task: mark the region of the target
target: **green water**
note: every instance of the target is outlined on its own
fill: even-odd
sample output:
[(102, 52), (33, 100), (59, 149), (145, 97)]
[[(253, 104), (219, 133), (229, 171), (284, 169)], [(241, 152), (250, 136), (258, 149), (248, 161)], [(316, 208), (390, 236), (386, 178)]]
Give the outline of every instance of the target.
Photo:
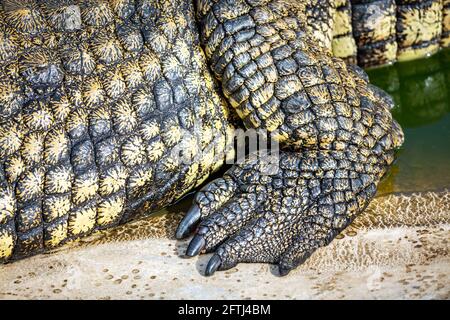
[(428, 58), (394, 65), (368, 71), (371, 82), (385, 90), (393, 96), (396, 103), (393, 114), (404, 130), (405, 136), (405, 142), (398, 155), (396, 162), (380, 186), (379, 193), (437, 190), (450, 188), (450, 48)]

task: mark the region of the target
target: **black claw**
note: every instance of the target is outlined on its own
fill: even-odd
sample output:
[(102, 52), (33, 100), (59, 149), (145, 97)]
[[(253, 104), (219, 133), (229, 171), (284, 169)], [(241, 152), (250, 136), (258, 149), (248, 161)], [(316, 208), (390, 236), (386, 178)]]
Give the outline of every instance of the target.
[(188, 211), (180, 223), (178, 227), (175, 235), (177, 239), (181, 239), (184, 238), (189, 235), (189, 234), (192, 230), (194, 225), (199, 221), (201, 216), (200, 211), (200, 207), (199, 209), (198, 205), (194, 204)]
[(191, 241), (187, 249), (186, 254), (187, 256), (192, 257), (198, 255), (203, 248), (205, 247), (206, 243), (205, 239), (201, 236), (199, 235), (195, 235), (193, 239)]
[(216, 270), (220, 267), (221, 263), (221, 259), (218, 255), (214, 254), (209, 261), (207, 265), (205, 270), (205, 274), (206, 276), (210, 276), (214, 274)]
[(279, 265), (279, 275), (281, 276), (285, 276), (289, 274), (289, 273), (292, 269), (285, 266)]

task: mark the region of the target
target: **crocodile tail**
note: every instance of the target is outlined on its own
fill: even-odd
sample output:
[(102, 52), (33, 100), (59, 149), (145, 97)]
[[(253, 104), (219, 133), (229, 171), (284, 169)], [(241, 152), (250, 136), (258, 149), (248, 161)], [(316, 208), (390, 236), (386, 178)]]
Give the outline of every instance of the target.
[(352, 8), (350, 0), (336, 0), (336, 9), (334, 13), (333, 20), (333, 39), (332, 43), (333, 55), (344, 60), (348, 63), (357, 64), (357, 49), (354, 37), (353, 37), (352, 14)]
[(446, 47), (450, 47), (450, 0), (444, 0), (443, 3), (443, 16), (442, 20), (443, 22), (442, 27), (441, 46), (445, 48)]

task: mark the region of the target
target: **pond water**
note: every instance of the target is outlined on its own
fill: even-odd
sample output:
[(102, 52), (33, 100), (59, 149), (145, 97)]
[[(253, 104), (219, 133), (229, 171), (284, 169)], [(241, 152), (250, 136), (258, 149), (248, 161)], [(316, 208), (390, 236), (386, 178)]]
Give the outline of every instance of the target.
[(396, 162), (380, 185), (378, 194), (397, 192), (424, 191), (429, 190), (442, 190), (450, 187), (450, 48), (428, 58), (409, 62), (398, 63), (391, 66), (368, 70), (369, 77), (372, 83), (382, 88), (393, 96), (397, 106), (393, 109), (393, 115), (401, 125), (405, 134), (405, 142), (402, 148), (398, 153)]

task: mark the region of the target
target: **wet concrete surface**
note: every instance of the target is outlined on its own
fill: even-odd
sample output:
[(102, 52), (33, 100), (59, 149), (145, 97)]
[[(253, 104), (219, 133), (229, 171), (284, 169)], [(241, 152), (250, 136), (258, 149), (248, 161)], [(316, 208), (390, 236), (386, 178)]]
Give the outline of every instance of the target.
[(58, 251), (0, 266), (0, 299), (247, 299), (349, 299), (353, 298), (372, 299), (450, 299), (450, 260), (449, 256), (450, 222), (450, 194), (448, 190), (438, 192), (427, 192), (384, 195), (376, 198), (362, 215), (334, 241), (329, 246), (320, 249), (303, 265), (285, 277), (278, 277), (276, 267), (260, 264), (242, 264), (228, 271), (216, 273), (213, 277), (202, 276), (209, 255), (188, 259), (183, 256), (188, 242), (171, 238), (182, 213), (164, 212), (110, 230), (104, 231), (63, 247)]

